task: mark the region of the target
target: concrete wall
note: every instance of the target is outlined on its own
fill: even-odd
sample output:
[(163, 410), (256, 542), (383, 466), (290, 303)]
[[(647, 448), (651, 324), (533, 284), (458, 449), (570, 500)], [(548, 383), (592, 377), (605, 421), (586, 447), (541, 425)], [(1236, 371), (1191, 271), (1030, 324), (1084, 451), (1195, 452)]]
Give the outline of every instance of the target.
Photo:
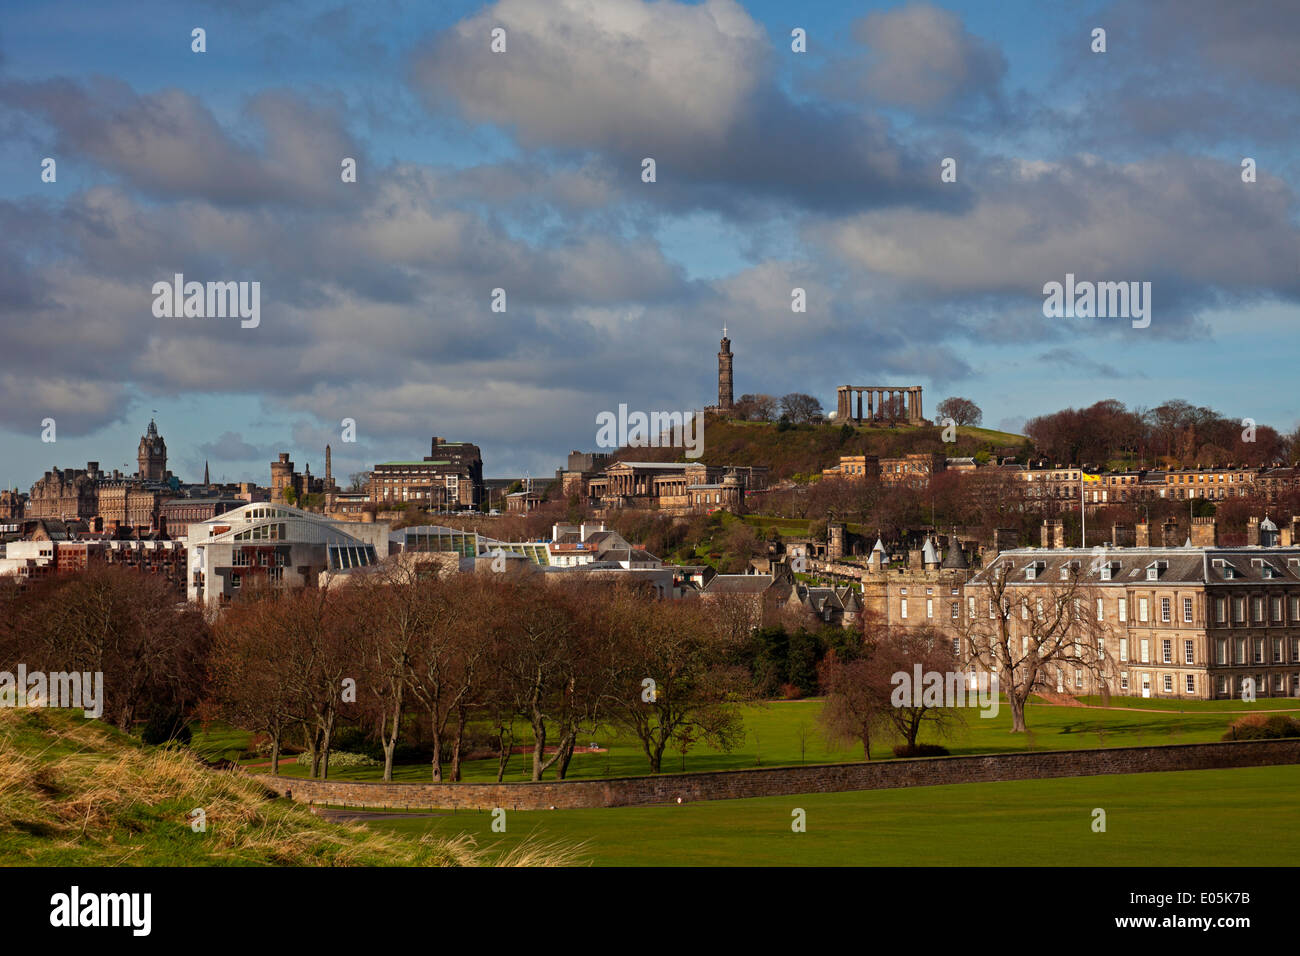
[(956, 757), (948, 757), (627, 778), (533, 783), (367, 783), (347, 781), (322, 781), (258, 775), (257, 779), (279, 794), (298, 801), (354, 806), (400, 808), (407, 807), (536, 809), (623, 806), (725, 799), (1060, 777), (1279, 765), (1300, 763), (1300, 739), (1293, 739)]

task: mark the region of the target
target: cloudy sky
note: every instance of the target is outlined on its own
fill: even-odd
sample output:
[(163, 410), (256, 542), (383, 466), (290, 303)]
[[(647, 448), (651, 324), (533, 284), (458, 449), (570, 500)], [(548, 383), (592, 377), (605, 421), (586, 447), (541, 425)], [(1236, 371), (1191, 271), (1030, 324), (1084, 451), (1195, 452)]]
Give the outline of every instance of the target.
[[(154, 411), (178, 475), (266, 482), (277, 451), (320, 473), (327, 440), (340, 476), (385, 459), (426, 455), (431, 434), (480, 444), (488, 475), (550, 474), (570, 448), (592, 449), (601, 410), (694, 408), (715, 400), (715, 353), (724, 323), (734, 341), (737, 392), (811, 392), (832, 410), (837, 384), (924, 385), (928, 410), (950, 393), (974, 399), (990, 425), (1017, 428), (1026, 416), (1112, 397), (1139, 407), (1178, 397), (1288, 429), (1300, 418), (1293, 363), (1300, 348), (1300, 6), (1253, 1), (1163, 0), (1147, 3), (822, 3), (560, 0), (317, 2), (139, 0), (91, 3), (9, 5), (0, 26), (0, 482), (25, 488), (47, 468), (100, 463), (133, 471), (136, 442)], [(1151, 326), (1139, 330), (1126, 319), (1045, 319), (1042, 285), (1066, 277), (1152, 283)], [(242, 329), (237, 318), (155, 318), (152, 285), (178, 272), (191, 281), (260, 281), (261, 325)], [(42, 419), (57, 420), (57, 443), (40, 442)], [(357, 442), (340, 442), (341, 419), (356, 419)], [(806, 289), (807, 312), (791, 312), (792, 288)], [(357, 160), (357, 183), (342, 182), (343, 158)], [(957, 182), (940, 181), (943, 159), (956, 160)], [(206, 30), (206, 53), (191, 51), (193, 28)], [(491, 311), (493, 288), (506, 289), (506, 312)], [(1096, 27), (1106, 29), (1106, 53), (1091, 52)], [(806, 53), (791, 50), (793, 29), (806, 30)], [(642, 182), (644, 158), (655, 159), (657, 182)], [(42, 182), (44, 158), (56, 160), (57, 181)], [(505, 30), (505, 53), (490, 50), (496, 27)], [(1244, 157), (1255, 160), (1255, 182), (1242, 180)]]

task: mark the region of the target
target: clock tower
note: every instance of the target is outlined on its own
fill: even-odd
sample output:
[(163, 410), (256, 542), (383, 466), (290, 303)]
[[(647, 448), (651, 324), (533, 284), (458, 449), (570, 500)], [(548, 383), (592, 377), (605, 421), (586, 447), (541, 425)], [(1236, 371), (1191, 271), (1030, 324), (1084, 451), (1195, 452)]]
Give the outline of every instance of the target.
[(159, 436), (155, 422), (151, 419), (147, 431), (140, 441), (138, 449), (138, 478), (148, 481), (163, 481), (168, 473), (166, 468), (167, 456), (165, 441)]

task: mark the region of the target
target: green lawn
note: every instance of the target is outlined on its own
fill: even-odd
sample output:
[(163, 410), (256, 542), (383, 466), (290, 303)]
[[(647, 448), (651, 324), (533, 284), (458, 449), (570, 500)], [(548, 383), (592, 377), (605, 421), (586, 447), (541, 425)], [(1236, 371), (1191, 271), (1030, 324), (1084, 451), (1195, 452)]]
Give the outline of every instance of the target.
[[(1236, 711), (1257, 711), (1300, 710), (1300, 698), (1259, 698), (1253, 702), (1243, 702), (1239, 700), (1183, 700), (1152, 698), (1126, 698), (1113, 697), (1109, 706), (1153, 710), (1206, 713)], [(1088, 705), (1101, 706), (1100, 696), (1085, 696), (1077, 699)]]
[[(594, 865), (796, 865), (962, 866), (977, 865), (1106, 866), (1294, 866), (1300, 854), (1300, 766), (1053, 779), (705, 802), (685, 805), (507, 813), (505, 835), (491, 832), (491, 815), (487, 811), (369, 822), (371, 829), (410, 836), (471, 834), (489, 854), (508, 850), (525, 837), (586, 843), (583, 854)], [(792, 810), (806, 810), (806, 833), (791, 832)], [(1106, 833), (1092, 832), (1094, 807), (1106, 811)]]
[[(1003, 702), (996, 717), (983, 719), (975, 709), (964, 711), (964, 724), (944, 739), (924, 733), (921, 740), (945, 745), (954, 754), (984, 754), (1033, 750), (1084, 749), (1218, 741), (1244, 705), (1234, 701), (1184, 702), (1185, 712), (1168, 709), (1178, 702), (1115, 698), (1112, 704), (1129, 709), (1100, 709), (1031, 703), (1027, 709), (1028, 735), (1010, 735), (1010, 710)], [(693, 772), (862, 760), (861, 747), (836, 748), (827, 744), (816, 718), (823, 702), (815, 700), (773, 702), (744, 707), (745, 741), (728, 754), (699, 746), (683, 757), (675, 752), (665, 756), (664, 772)], [(596, 741), (607, 753), (575, 753), (568, 774), (570, 780), (643, 775), (648, 772), (648, 763), (636, 740), (608, 730), (580, 738), (581, 745)], [(204, 752), (223, 752), (238, 736), (228, 728), (215, 727), (212, 738), (196, 733), (194, 746)], [(467, 762), (464, 768), (465, 781), (495, 781), (495, 758)], [(423, 782), (432, 778), (429, 764), (422, 762), (395, 766), (394, 780)], [(531, 754), (514, 754), (507, 772), (507, 781), (527, 781), (531, 775)], [(381, 768), (332, 768), (331, 779), (381, 779)], [(873, 757), (892, 759), (892, 739), (873, 741)], [(282, 774), (306, 776), (308, 770), (289, 758), (281, 762)], [(1257, 708), (1296, 706), (1293, 698), (1258, 702)], [(553, 768), (545, 779), (554, 779)]]

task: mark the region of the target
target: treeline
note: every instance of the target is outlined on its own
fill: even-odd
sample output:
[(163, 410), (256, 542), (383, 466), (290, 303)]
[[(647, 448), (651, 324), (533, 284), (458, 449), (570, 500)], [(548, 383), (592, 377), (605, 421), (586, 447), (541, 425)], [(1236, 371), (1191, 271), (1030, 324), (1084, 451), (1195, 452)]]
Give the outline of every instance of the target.
[(684, 753), (698, 743), (726, 750), (743, 738), (740, 705), (769, 696), (795, 697), (818, 692), (818, 666), (829, 653), (851, 654), (861, 634), (828, 627), (797, 611), (771, 616), (755, 631), (755, 606), (740, 596), (707, 601), (660, 600), (641, 587), (577, 577), (548, 583), (538, 574), (422, 575), (396, 564), (340, 588), (251, 591), (211, 621), (152, 576), (110, 565), (48, 578), (21, 590), (9, 581), (0, 586), (0, 670), (102, 671), (106, 720), (125, 730), (144, 728), (147, 741), (187, 740), (190, 720), (224, 720), (267, 740), (274, 773), (285, 750), (306, 751), (313, 776), (325, 777), (340, 737), (380, 748), (387, 780), (398, 757), (428, 759), (432, 780), (460, 780), (465, 760), (496, 757), (498, 779), (504, 779), (514, 751), (526, 749), (534, 781), (550, 771), (563, 780), (579, 742), (612, 728), (638, 740), (652, 773), (660, 771), (666, 751)]
[(1266, 466), (1278, 459), (1289, 463), (1300, 456), (1298, 433), (1283, 436), (1270, 426), (1254, 423), (1180, 400), (1171, 400), (1153, 408), (1128, 408), (1121, 402), (1110, 398), (1083, 409), (1071, 408), (1032, 418), (1025, 424), (1025, 432), (1039, 453), (1057, 463), (1149, 467), (1217, 467), (1235, 463), (1247, 466)]
[(0, 578), (0, 669), (15, 674), (19, 665), (48, 674), (68, 672), (103, 673), (102, 719), (124, 731), (143, 721), (145, 740), (156, 743), (184, 735), (186, 725), (204, 694), (206, 661), (211, 648), (211, 633), (198, 608), (184, 602), (164, 579), (132, 569), (108, 565), (93, 565), (84, 572), (52, 576), (20, 588), (15, 578)]

